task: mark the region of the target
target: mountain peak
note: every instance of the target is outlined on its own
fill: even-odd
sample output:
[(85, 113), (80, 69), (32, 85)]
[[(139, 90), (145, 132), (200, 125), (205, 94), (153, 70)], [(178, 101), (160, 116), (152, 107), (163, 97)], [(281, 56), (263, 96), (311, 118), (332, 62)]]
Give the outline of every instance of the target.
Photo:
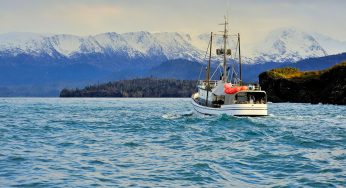
[[(0, 34), (0, 53), (5, 53), (9, 55), (25, 54), (39, 56), (42, 54), (53, 56), (57, 55), (64, 56), (68, 58), (75, 56), (91, 54), (121, 55), (126, 58), (132, 59), (137, 58), (176, 59), (185, 59), (197, 61), (203, 61), (205, 53), (210, 37), (210, 33), (206, 33), (198, 35), (191, 35), (187, 33), (171, 32), (159, 32), (153, 33), (146, 31), (120, 33), (110, 32), (99, 34), (92, 36), (79, 36), (63, 34), (54, 35), (50, 34), (22, 33), (19, 32)], [(292, 27), (283, 27), (272, 31), (260, 42), (253, 46), (255, 47), (243, 45), (246, 50), (242, 50), (245, 63), (268, 62), (295, 62), (304, 58), (317, 57), (344, 52), (346, 48), (346, 42), (339, 41), (320, 35), (306, 33)], [(222, 38), (213, 38), (213, 48), (219, 48), (223, 46)], [(237, 42), (231, 42), (228, 45), (235, 48), (232, 44)]]
[(259, 61), (266, 62), (266, 61), (279, 62), (293, 62), (298, 61), (305, 58), (326, 56), (327, 54), (321, 45), (317, 42), (313, 36), (301, 31), (299, 31), (293, 28), (279, 28), (269, 33), (263, 41), (256, 45), (253, 52), (253, 56)]

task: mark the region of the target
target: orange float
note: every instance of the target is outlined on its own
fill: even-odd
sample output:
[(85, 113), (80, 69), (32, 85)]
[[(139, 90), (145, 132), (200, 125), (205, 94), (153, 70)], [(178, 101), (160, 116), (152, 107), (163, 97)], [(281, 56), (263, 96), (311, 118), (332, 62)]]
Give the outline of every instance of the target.
[(232, 85), (227, 83), (225, 84), (224, 85), (224, 92), (227, 94), (234, 94), (240, 91), (247, 90), (248, 90), (248, 87), (246, 86), (236, 86), (232, 87)]

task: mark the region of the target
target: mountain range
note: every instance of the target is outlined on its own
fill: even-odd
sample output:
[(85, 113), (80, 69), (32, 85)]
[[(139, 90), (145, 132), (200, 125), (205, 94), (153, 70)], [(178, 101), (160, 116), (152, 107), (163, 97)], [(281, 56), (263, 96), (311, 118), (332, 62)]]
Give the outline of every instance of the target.
[[(25, 54), (36, 57), (48, 56), (54, 58), (66, 58), (70, 59), (77, 58), (84, 55), (99, 54), (106, 56), (120, 56), (128, 60), (147, 58), (154, 58), (160, 61), (162, 60), (183, 59), (199, 61), (203, 61), (206, 49), (210, 38), (209, 34), (202, 34), (195, 36), (188, 34), (173, 32), (150, 33), (150, 32), (141, 31), (119, 34), (114, 32), (110, 33), (105, 33), (92, 36), (79, 36), (62, 34), (58, 35), (47, 34), (21, 33), (16, 32), (12, 33), (0, 34), (0, 52), (1, 56), (14, 56)], [(287, 28), (282, 28), (270, 32), (266, 38), (257, 43), (242, 47), (247, 50), (243, 50), (243, 56), (248, 59), (245, 63), (270, 62), (292, 62), (307, 58), (331, 55), (345, 52), (346, 46), (346, 41), (340, 41), (324, 35), (315, 33), (311, 34), (293, 29)], [(214, 46), (218, 47), (222, 46), (222, 38), (217, 38), (214, 42)], [(232, 47), (235, 45), (232, 40), (228, 45)]]
[[(153, 33), (143, 31), (120, 34), (113, 32), (89, 36), (80, 36), (61, 34), (57, 35), (53, 34), (20, 33), (16, 32), (0, 34), (0, 96), (35, 95), (31, 92), (35, 90), (42, 95), (57, 95), (60, 88), (81, 86), (98, 82), (147, 76), (168, 77), (191, 79), (195, 79), (201, 67), (206, 61), (206, 49), (208, 45), (210, 34), (193, 35), (184, 33), (170, 32)], [(337, 40), (324, 35), (315, 33), (311, 34), (289, 28), (281, 28), (271, 32), (264, 39), (257, 43), (249, 45), (242, 45), (242, 57), (245, 69), (254, 72), (247, 77), (247, 81), (257, 80), (257, 72), (251, 69), (260, 70), (299, 62), (305, 59), (316, 58), (346, 52), (346, 42)], [(216, 38), (212, 45), (216, 47), (221, 47), (222, 42), (221, 38)], [(306, 69), (315, 69), (314, 63), (303, 63)], [(236, 42), (231, 40), (228, 45), (235, 49)], [(215, 63), (217, 58), (213, 58)]]

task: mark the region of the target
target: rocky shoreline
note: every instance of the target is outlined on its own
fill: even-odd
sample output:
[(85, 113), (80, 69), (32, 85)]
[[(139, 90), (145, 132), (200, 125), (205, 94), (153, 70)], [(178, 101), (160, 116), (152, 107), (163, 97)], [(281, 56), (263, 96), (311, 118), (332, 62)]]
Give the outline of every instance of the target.
[[(315, 103), (346, 105), (346, 62), (343, 62), (332, 67), (321, 71), (300, 71), (296, 68), (290, 68), (290, 67), (274, 69), (264, 72), (259, 75), (259, 83), (263, 89), (268, 93), (268, 101), (274, 102)], [(160, 79), (154, 78), (144, 78), (140, 79), (125, 80), (106, 83), (104, 84), (88, 86), (82, 89), (63, 89), (60, 93), (60, 97), (190, 97), (192, 93), (196, 90), (196, 81), (190, 80)]]
[(316, 103), (346, 105), (346, 62), (343, 62), (332, 67), (321, 71), (310, 71), (302, 72), (295, 68), (288, 68), (290, 67), (275, 69), (264, 72), (259, 75), (259, 82), (261, 86), (268, 94), (268, 101), (275, 102), (286, 102), (307, 103), (318, 104)]

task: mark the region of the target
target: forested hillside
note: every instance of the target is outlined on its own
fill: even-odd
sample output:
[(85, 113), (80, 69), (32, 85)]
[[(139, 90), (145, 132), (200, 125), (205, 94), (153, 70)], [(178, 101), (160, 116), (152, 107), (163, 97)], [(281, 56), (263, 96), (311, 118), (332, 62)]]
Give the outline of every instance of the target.
[(143, 79), (124, 80), (89, 86), (88, 86), (83, 89), (63, 89), (60, 94), (60, 97), (188, 97), (195, 91), (196, 85), (196, 81), (186, 80), (165, 79), (147, 78), (141, 78)]

